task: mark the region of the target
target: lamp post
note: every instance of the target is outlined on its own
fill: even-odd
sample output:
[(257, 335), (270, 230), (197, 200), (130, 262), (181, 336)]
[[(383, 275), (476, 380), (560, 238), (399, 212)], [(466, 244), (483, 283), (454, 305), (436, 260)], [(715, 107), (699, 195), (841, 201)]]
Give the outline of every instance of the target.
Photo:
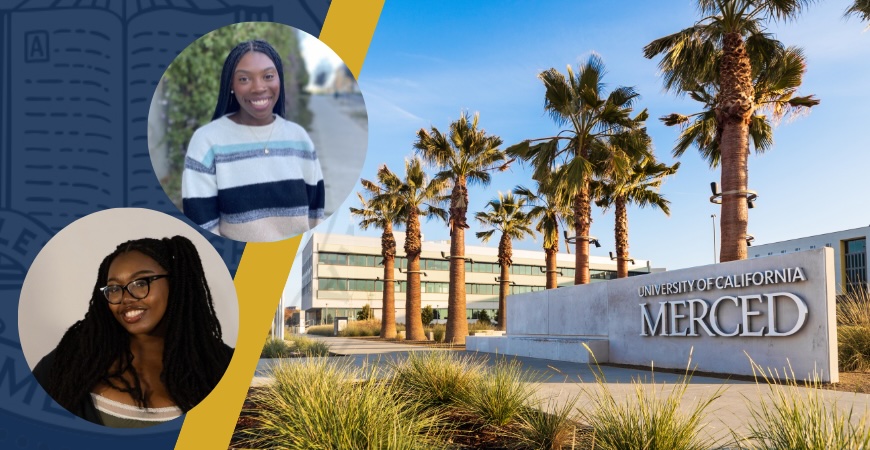
[(328, 324), (328, 303), (325, 303), (326, 309), (326, 315), (323, 317), (324, 321), (324, 322)]
[(571, 244), (576, 244), (577, 240), (583, 241), (587, 241), (591, 243), (589, 244), (594, 244), (597, 249), (601, 247), (600, 243), (596, 237), (592, 236), (568, 236), (567, 230), (563, 230), (563, 232), (566, 243)]
[(716, 262), (716, 221), (715, 223), (716, 214), (711, 214), (712, 223), (713, 235), (713, 259), (714, 265)]

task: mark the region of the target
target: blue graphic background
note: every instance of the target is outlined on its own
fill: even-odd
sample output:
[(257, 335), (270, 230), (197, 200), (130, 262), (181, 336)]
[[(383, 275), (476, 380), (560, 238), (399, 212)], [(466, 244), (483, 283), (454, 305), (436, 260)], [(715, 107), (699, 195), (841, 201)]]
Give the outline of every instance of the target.
[[(178, 420), (143, 430), (113, 430), (76, 418), (50, 400), (32, 376), (21, 350), (18, 334), (18, 301), (23, 278), (38, 252), (55, 233), (80, 217), (110, 207), (140, 207), (161, 211), (190, 223), (168, 200), (153, 171), (147, 145), (147, 117), (153, 91), (166, 68), (178, 53), (203, 34), (228, 24), (247, 21), (271, 21), (289, 25), (318, 36), (330, 4), (329, 0), (263, 1), (221, 0), (146, 0), (130, 1), (86, 0), (25, 0), (0, 4), (0, 196), (0, 449), (62, 449), (122, 447), (128, 450), (173, 448), (182, 422)], [(245, 245), (205, 233), (234, 274)], [(239, 411), (226, 411), (235, 417)]]

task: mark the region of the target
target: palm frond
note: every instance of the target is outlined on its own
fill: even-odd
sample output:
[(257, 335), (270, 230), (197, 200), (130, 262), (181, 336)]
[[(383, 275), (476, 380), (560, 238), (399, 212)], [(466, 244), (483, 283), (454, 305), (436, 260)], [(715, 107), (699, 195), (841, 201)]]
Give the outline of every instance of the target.
[(859, 17), (861, 20), (870, 22), (870, 0), (854, 0), (854, 3), (845, 11), (844, 16), (854, 15)]

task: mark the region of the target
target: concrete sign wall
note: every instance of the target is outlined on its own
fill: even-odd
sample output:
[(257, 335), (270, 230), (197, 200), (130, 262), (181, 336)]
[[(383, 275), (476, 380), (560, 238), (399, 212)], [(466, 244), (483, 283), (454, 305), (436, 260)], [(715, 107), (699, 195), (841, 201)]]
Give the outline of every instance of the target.
[[(595, 356), (601, 362), (676, 368), (685, 368), (692, 348), (692, 360), (699, 371), (748, 375), (753, 374), (749, 357), (762, 367), (787, 373), (789, 364), (798, 378), (806, 378), (814, 372), (824, 381), (838, 382), (833, 249), (826, 248), (809, 251), (679, 270), (508, 297), (507, 336), (500, 338), (469, 337), (467, 349), (533, 356), (547, 346), (575, 346), (582, 342), (594, 342)], [(546, 351), (550, 355), (572, 352)]]

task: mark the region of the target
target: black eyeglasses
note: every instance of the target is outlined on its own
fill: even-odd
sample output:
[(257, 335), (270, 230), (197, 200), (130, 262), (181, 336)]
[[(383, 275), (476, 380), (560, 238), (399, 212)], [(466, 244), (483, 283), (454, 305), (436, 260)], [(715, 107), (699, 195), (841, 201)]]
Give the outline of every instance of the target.
[(116, 285), (109, 285), (100, 289), (110, 304), (120, 304), (123, 299), (123, 292), (126, 290), (134, 299), (139, 300), (144, 299), (150, 292), (150, 284), (154, 281), (163, 278), (169, 277), (169, 274), (158, 275), (136, 279), (124, 286)]

